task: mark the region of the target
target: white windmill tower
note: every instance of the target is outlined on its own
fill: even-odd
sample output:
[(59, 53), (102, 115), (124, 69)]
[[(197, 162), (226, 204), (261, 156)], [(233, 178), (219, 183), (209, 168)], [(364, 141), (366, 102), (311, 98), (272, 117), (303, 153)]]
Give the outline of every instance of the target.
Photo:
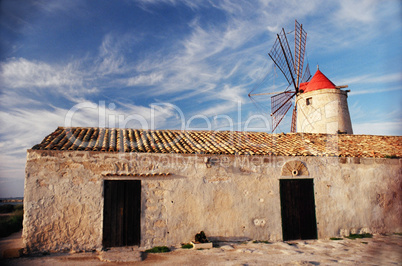
[(295, 97), (295, 102), (292, 115), (291, 132), (308, 133), (322, 133), (333, 134), (340, 133), (353, 134), (350, 116), (347, 101), (347, 92), (340, 89), (345, 88), (349, 86), (335, 86), (318, 68), (312, 79), (308, 64), (307, 64), (303, 76), (304, 59), (307, 35), (301, 24), (295, 21), (295, 33), (294, 37), (295, 45), (294, 51), (295, 57), (293, 57), (284, 29), (278, 34), (275, 42), (269, 54), (276, 66), (280, 69), (288, 83), (287, 87), (283, 92), (277, 93), (267, 93), (249, 94), (249, 97), (261, 95), (274, 94), (271, 98), (272, 132), (276, 129), (292, 105), (292, 101)]

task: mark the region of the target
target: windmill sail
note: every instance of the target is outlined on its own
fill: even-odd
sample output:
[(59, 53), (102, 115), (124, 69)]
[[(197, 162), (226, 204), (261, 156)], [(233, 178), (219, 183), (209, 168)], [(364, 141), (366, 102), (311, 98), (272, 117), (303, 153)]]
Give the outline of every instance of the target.
[(295, 94), (295, 92), (289, 91), (285, 91), (283, 92), (275, 95), (271, 97), (271, 110), (273, 111), (271, 114), (273, 123), (272, 126), (272, 131), (274, 131), (282, 120), (292, 105), (292, 101), (291, 100)]
[(295, 20), (295, 58), (294, 63), (295, 61), (295, 67), (294, 67), (296, 74), (296, 87), (299, 88), (300, 77), (302, 77), (303, 68), (305, 51), (306, 46), (307, 34), (302, 27), (303, 26), (296, 21), (298, 20)]
[(269, 54), (269, 55), (273, 61), (281, 71), (290, 85), (292, 82), (296, 90), (296, 85), (294, 77), (295, 75), (293, 58), (291, 50), (288, 43), (285, 31), (282, 28), (282, 33), (278, 34), (275, 42)]
[(311, 77), (310, 69), (309, 68), (309, 64), (307, 64), (306, 67), (303, 77), (301, 82), (304, 83), (302, 82), (307, 82)]
[[(303, 27), (303, 25), (298, 23), (296, 19), (295, 24), (295, 31), (294, 40), (295, 44), (294, 49), (294, 58), (288, 42), (285, 30), (282, 28), (281, 32), (277, 36), (273, 46), (268, 54), (275, 64), (283, 74), (288, 83), (288, 87), (281, 93), (276, 94), (271, 97), (271, 105), (272, 131), (274, 132), (289, 110), (292, 105), (292, 100), (299, 92), (299, 87), (300, 83), (308, 81), (311, 77), (308, 62), (303, 75), (304, 65), (304, 60), (306, 48), (307, 34)], [(291, 132), (296, 132), (297, 106), (295, 102), (292, 117)], [(249, 97), (259, 95), (267, 95), (271, 93), (265, 93), (253, 94), (249, 93)], [(290, 85), (294, 87), (294, 91), (289, 90)]]

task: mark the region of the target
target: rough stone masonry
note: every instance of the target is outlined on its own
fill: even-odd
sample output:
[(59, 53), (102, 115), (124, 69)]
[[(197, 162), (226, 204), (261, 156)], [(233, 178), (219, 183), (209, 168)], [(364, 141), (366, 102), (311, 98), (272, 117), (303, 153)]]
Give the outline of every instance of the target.
[[(126, 153), (70, 150), (28, 150), (26, 168), (23, 235), (26, 252), (102, 250), (103, 205), (103, 180), (141, 180), (141, 246), (176, 245), (193, 240), (196, 233), (203, 230), (211, 240), (224, 239), (248, 239), (278, 241), (282, 240), (281, 208), (279, 186), (279, 179), (312, 178), (314, 185), (318, 239), (365, 232), (375, 233), (402, 232), (402, 197), (400, 192), (402, 187), (402, 159), (338, 157), (241, 155), (152, 153), (130, 152)], [(302, 165), (305, 170), (296, 172), (285, 169)]]

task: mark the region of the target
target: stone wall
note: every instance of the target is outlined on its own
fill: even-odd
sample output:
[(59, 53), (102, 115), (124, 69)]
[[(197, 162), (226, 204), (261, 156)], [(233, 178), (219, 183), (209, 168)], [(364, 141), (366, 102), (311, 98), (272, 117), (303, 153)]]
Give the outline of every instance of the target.
[[(401, 190), (402, 184), (401, 159), (393, 159), (318, 157), (281, 157), (129, 153), (110, 153), (83, 151), (51, 151), (29, 150), (27, 157), (24, 204), (25, 211), (23, 237), (27, 252), (70, 250), (102, 250), (103, 200), (103, 179), (142, 179), (141, 246), (175, 245), (193, 240), (195, 234), (202, 230), (212, 239), (224, 239), (233, 240), (248, 239), (282, 241), (281, 212), (279, 190), (279, 178), (314, 178), (318, 238), (326, 238), (356, 232), (382, 233), (387, 232), (401, 232), (402, 202)], [(283, 165), (298, 165), (291, 161), (301, 161), (307, 168), (297, 176), (284, 176)], [(123, 174), (156, 173), (171, 173), (167, 176), (130, 177)]]
[[(302, 133), (320, 133), (335, 134), (339, 131), (349, 134), (353, 134), (353, 133), (350, 115), (348, 108), (347, 97), (347, 92), (339, 89), (323, 89), (299, 94), (297, 97), (297, 106), (298, 110), (297, 121), (297, 132)], [(310, 97), (310, 103), (308, 106), (306, 100)]]

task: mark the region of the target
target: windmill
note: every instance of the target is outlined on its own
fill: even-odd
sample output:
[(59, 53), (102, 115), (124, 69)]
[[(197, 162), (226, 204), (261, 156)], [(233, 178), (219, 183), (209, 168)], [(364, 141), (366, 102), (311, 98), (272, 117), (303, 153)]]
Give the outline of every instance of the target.
[[(299, 24), (295, 19), (294, 44), (294, 57), (293, 57), (291, 48), (290, 48), (284, 28), (282, 30), (277, 36), (274, 44), (271, 50), (268, 54), (275, 64), (283, 74), (288, 84), (287, 88), (281, 92), (253, 94), (249, 93), (248, 97), (263, 95), (275, 94), (271, 98), (272, 133), (276, 129), (289, 110), (292, 106), (292, 100), (299, 92), (300, 84), (308, 81), (311, 77), (309, 66), (307, 63), (303, 76), (304, 58), (306, 45), (307, 35), (301, 24)], [(297, 108), (297, 103), (295, 100), (292, 117), (291, 132), (296, 132)]]

